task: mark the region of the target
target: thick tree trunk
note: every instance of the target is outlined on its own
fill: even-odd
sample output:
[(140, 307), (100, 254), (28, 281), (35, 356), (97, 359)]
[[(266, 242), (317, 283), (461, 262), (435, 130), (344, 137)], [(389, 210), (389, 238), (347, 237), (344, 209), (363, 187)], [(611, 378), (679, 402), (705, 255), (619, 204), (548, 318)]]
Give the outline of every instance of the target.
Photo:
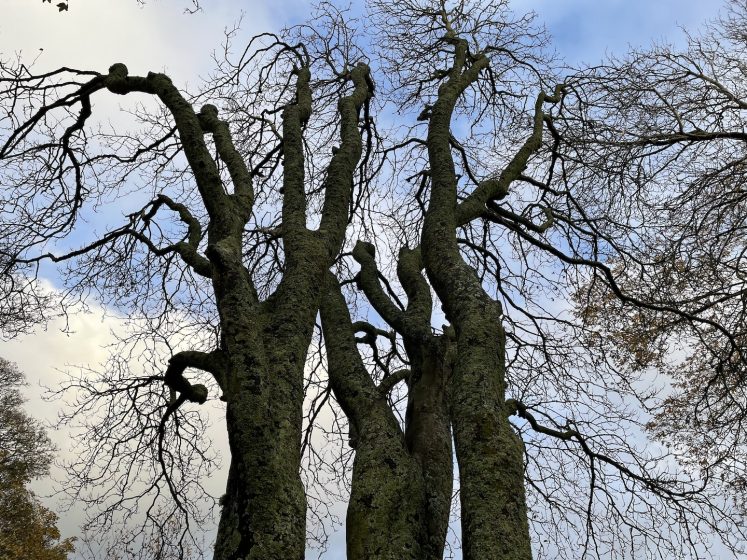
[(454, 62), (447, 81), (440, 85), (438, 98), (431, 111), (427, 141), (431, 180), (431, 195), (423, 227), (422, 252), (427, 274), (444, 306), (446, 317), (455, 327), (457, 352), (451, 387), (451, 415), (461, 486), (462, 540), (465, 560), (531, 560), (531, 546), (524, 492), (522, 450), (504, 412), (505, 391), (504, 336), (501, 326), (502, 311), (499, 304), (486, 294), (474, 270), (465, 263), (460, 254), (456, 236), (457, 180), (451, 151), (450, 136), (451, 117), (458, 99), (489, 63), (485, 56), (470, 58), (468, 42), (452, 34), (448, 38), (455, 47)]
[(259, 303), (240, 259), (240, 252), (229, 241), (241, 237), (237, 233), (214, 243), (217, 247), (207, 251), (214, 265), (213, 281), (222, 325), (222, 349), (229, 365), (221, 384), (227, 405), (226, 420), (232, 460), (215, 551), (215, 560), (240, 560), (273, 558), (295, 560), (303, 559), (305, 547), (305, 492), (299, 475), (303, 393), (303, 364), (313, 328), (314, 312), (319, 296), (312, 294), (313, 268), (295, 282), (295, 298), (289, 298), (285, 305), (275, 305), (269, 314)]
[(531, 558), (531, 553), (524, 485), (523, 447), (519, 437), (513, 430), (504, 411), (505, 375), (503, 334), (500, 323), (483, 316), (472, 316), (467, 325), (460, 329), (458, 355), (450, 390), (451, 417), (461, 481), (462, 540), (465, 559), (526, 560)]
[(419, 560), (424, 558), (420, 541), (424, 512), (424, 484), (416, 462), (407, 451), (402, 433), (391, 413), (385, 399), (381, 398), (380, 402), (374, 404), (359, 421), (357, 428), (359, 437), (354, 460), (351, 492), (346, 521), (347, 560)]
[(352, 324), (347, 306), (334, 276), (329, 273), (321, 311), (322, 324), (331, 386), (357, 436), (355, 446), (351, 493), (346, 520), (347, 560), (421, 559), (421, 553), (419, 540), (423, 518), (423, 482), (416, 462), (407, 450), (404, 435), (386, 400), (386, 395), (378, 390), (362, 362), (356, 346)]
[(230, 557), (231, 553), (239, 546), (241, 533), (240, 526), (240, 519), (239, 498), (238, 494), (241, 481), (237, 471), (236, 463), (232, 456), (227, 482), (225, 494), (220, 498), (220, 516), (218, 529), (214, 551), (214, 559), (219, 560)]
[[(294, 411), (277, 409), (279, 402), (242, 390), (228, 403), (227, 422), (232, 459), (226, 494), (223, 498), (219, 533), (214, 556), (216, 560), (262, 559), (271, 558), (299, 560), (304, 559), (306, 502), (304, 489), (299, 476), (299, 431), (286, 420)], [(266, 392), (271, 393), (273, 388), (268, 387)]]
[(325, 183), (325, 197), (319, 231), (310, 231), (306, 226), (306, 204), (303, 129), (311, 114), (312, 98), (309, 68), (296, 68), (296, 100), (283, 110), (283, 237), (285, 258), (283, 278), (273, 296), (259, 304), (248, 272), (242, 265), (241, 238), (245, 221), (236, 224), (213, 220), (209, 231), (208, 255), (213, 266), (213, 282), (221, 320), (222, 348), (230, 364), (223, 386), (227, 406), (227, 427), (232, 456), (232, 465), (223, 506), (215, 558), (219, 560), (278, 559), (300, 560), (304, 558), (305, 542), (306, 498), (300, 475), (304, 366), (324, 283), (324, 278), (343, 241), (354, 173), (362, 151), (359, 123), (360, 110), (372, 94), (368, 66), (360, 63), (350, 70), (349, 77), (354, 86), (353, 92), (339, 101), (341, 144), (329, 163)]
[[(440, 560), (443, 556), (452, 485), (450, 435), (444, 395), (446, 373), (438, 356), (418, 357), (417, 364), (428, 364), (412, 376), (417, 381), (411, 383), (410, 397), (407, 433), (403, 433), (387, 401), (386, 392), (374, 384), (361, 360), (357, 349), (348, 309), (334, 277), (329, 275), (321, 312), (331, 385), (356, 434), (351, 497), (347, 508), (347, 560), (376, 560), (385, 559)], [(435, 348), (436, 344), (426, 344), (429, 350)]]
[(449, 393), (452, 425), (460, 476), (462, 539), (465, 560), (531, 560), (531, 546), (524, 492), (523, 453), (521, 443), (511, 427), (504, 411), (505, 391), (504, 336), (501, 326), (499, 306), (483, 292), (475, 275), (463, 261), (436, 254), (428, 256), (441, 262), (432, 266), (433, 276), (441, 279), (435, 283), (437, 292), (443, 298), (447, 312), (455, 327), (457, 352)]
[(452, 439), (447, 399), (447, 383), (451, 376), (452, 358), (451, 342), (448, 335), (432, 338), (429, 344), (406, 344), (412, 372), (408, 384), (408, 404), (405, 435), (408, 449), (418, 464), (424, 482), (425, 521), (421, 538), (422, 559), (427, 560), (442, 560), (448, 528), (453, 480)]
[[(227, 404), (226, 421), (232, 460), (215, 551), (215, 560), (225, 560), (277, 558), (300, 560), (305, 556), (305, 495), (299, 472), (302, 410), (303, 359), (311, 334), (312, 318), (305, 329), (298, 329), (295, 337), (274, 337), (259, 330), (267, 318), (251, 300), (252, 294), (239, 278), (230, 274), (230, 266), (221, 269), (223, 281), (215, 281), (223, 327), (223, 344), (229, 367), (222, 386)], [(296, 357), (302, 345), (302, 358)], [(243, 274), (242, 269), (236, 266), (237, 274)]]

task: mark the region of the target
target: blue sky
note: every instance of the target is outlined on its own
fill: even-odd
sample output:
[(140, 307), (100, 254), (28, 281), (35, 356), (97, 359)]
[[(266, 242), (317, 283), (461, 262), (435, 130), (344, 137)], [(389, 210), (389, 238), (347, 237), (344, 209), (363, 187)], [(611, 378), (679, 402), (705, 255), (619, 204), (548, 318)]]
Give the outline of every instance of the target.
[(649, 45), (653, 41), (663, 41), (679, 44), (685, 39), (680, 27), (695, 29), (716, 15), (724, 3), (720, 0), (596, 0), (518, 0), (512, 5), (536, 11), (539, 20), (545, 24), (553, 37), (553, 44), (559, 55), (571, 63), (583, 63), (596, 64), (606, 53), (623, 54), (629, 46), (637, 47)]
[[(183, 15), (182, 8), (188, 6), (188, 0), (154, 0), (140, 8), (134, 0), (70, 0), (70, 12), (58, 13), (54, 7), (36, 0), (3, 0), (0, 24), (0, 52), (6, 57), (20, 51), (26, 61), (38, 57), (39, 68), (52, 68), (62, 65), (105, 71), (113, 62), (125, 62), (133, 73), (145, 73), (150, 70), (168, 72), (177, 84), (196, 83), (212, 68), (211, 49), (220, 49), (224, 28), (233, 24), (244, 13), (242, 38), (257, 32), (277, 29), (288, 22), (302, 20), (309, 8), (309, 3), (296, 0), (277, 0), (270, 2), (203, 0), (204, 11), (194, 15)], [(654, 41), (682, 42), (684, 37), (678, 25), (694, 30), (717, 13), (722, 3), (718, 0), (518, 0), (513, 5), (517, 11), (534, 10), (552, 34), (554, 50), (570, 64), (599, 63), (605, 54), (623, 54), (629, 46), (645, 46)], [(102, 346), (110, 340), (108, 329), (116, 327), (116, 323), (102, 318), (102, 309), (91, 315), (73, 318), (73, 334), (60, 334), (58, 324), (52, 324), (48, 330), (13, 341), (0, 343), (0, 355), (18, 363), (34, 387), (29, 393), (32, 414), (50, 419), (55, 418), (55, 407), (38, 399), (37, 383), (54, 384), (61, 374), (55, 369), (84, 362), (93, 365), (106, 356)], [(82, 512), (72, 511), (64, 516), (60, 525), (66, 535), (74, 534)], [(336, 535), (327, 558), (344, 558), (342, 535)], [(121, 99), (110, 99), (98, 103), (98, 108), (114, 114)], [(65, 438), (58, 434), (56, 439), (64, 456)], [(51, 486), (43, 480), (38, 487), (44, 491)], [(217, 479), (214, 486), (219, 489), (223, 483)]]

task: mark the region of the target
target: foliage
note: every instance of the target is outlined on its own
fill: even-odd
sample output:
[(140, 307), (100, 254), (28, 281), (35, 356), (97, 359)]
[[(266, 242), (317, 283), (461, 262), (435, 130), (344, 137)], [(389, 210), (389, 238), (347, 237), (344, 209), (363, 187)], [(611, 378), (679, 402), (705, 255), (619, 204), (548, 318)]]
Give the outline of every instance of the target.
[(24, 384), (24, 377), (14, 364), (0, 358), (0, 557), (9, 560), (66, 560), (73, 549), (73, 539), (60, 540), (60, 533), (56, 526), (57, 515), (42, 505), (27, 486), (31, 479), (47, 474), (54, 449), (43, 428), (20, 408), (24, 401), (18, 388)]
[[(615, 285), (593, 276), (577, 295), (578, 310), (590, 328), (600, 357), (627, 376), (654, 368), (666, 374), (667, 386), (650, 405), (652, 416), (647, 427), (688, 469), (724, 483), (738, 508), (744, 508), (747, 486), (747, 432), (745, 428), (747, 343), (745, 293), (745, 230), (747, 203), (744, 189), (747, 154), (745, 150), (747, 37), (744, 32), (747, 14), (742, 2), (730, 2), (727, 11), (700, 36), (692, 35), (682, 50), (663, 45), (615, 59), (573, 80), (577, 103), (561, 129), (573, 151), (567, 170), (567, 183), (575, 182), (601, 213), (615, 208), (619, 219), (606, 221), (603, 232)], [(620, 300), (614, 291), (625, 292), (627, 299)]]

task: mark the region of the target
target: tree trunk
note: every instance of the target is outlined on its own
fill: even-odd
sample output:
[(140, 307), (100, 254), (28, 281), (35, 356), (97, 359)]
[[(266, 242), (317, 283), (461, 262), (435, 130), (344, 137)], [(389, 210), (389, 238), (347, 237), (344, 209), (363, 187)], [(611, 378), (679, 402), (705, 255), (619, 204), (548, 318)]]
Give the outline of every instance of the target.
[(359, 437), (354, 460), (351, 492), (346, 521), (347, 560), (395, 560), (406, 559), (419, 560), (423, 558), (420, 540), (424, 515), (424, 484), (416, 462), (407, 451), (403, 435), (384, 398), (380, 398), (358, 422), (357, 428)]
[(500, 323), (483, 316), (471, 316), (468, 324), (460, 329), (458, 355), (450, 390), (451, 417), (461, 481), (460, 493), (462, 516), (462, 540), (465, 559), (526, 560), (532, 557), (525, 500), (523, 450), (520, 438), (513, 430), (504, 411), (505, 378), (504, 337)]
[[(285, 419), (290, 412), (277, 409), (279, 402), (245, 390), (237, 393), (235, 398), (229, 401), (226, 415), (232, 459), (226, 494), (222, 500), (221, 518), (214, 556), (216, 560), (262, 559), (271, 558), (299, 560), (304, 559), (306, 499), (303, 486), (298, 473), (299, 457), (299, 438), (294, 427)], [(266, 390), (272, 394), (272, 387)]]
[[(358, 353), (348, 309), (335, 278), (330, 274), (327, 280), (327, 288), (321, 309), (322, 323), (328, 359), (331, 386), (356, 434), (351, 496), (348, 507), (346, 528), (348, 560), (374, 560), (389, 559), (438, 560), (442, 559), (448, 520), (452, 484), (450, 435), (443, 388), (446, 372), (436, 355), (413, 360), (413, 364), (428, 364), (414, 375), (409, 399), (407, 432), (403, 433), (381, 387), (375, 386)], [(431, 350), (435, 345), (423, 345)]]
[(461, 257), (456, 236), (457, 179), (450, 144), (451, 118), (458, 99), (489, 63), (485, 57), (476, 57), (469, 64), (469, 47), (466, 41), (453, 35), (449, 37), (455, 48), (454, 62), (447, 81), (439, 86), (438, 98), (431, 111), (427, 141), (431, 181), (431, 194), (424, 222), (422, 238), (422, 254), (428, 276), (443, 304), (446, 317), (455, 327), (457, 351), (451, 388), (451, 417), (460, 476), (463, 550), (465, 560), (531, 560), (531, 548), (524, 492), (522, 450), (504, 412), (505, 390), (505, 337), (501, 327), (502, 311), (500, 305), (488, 296), (475, 272)]
[(303, 366), (312, 331), (316, 300), (307, 287), (313, 284), (313, 274), (307, 273), (305, 282), (295, 282), (295, 298), (288, 298), (286, 305), (274, 305), (270, 314), (257, 302), (240, 260), (213, 257), (215, 264), (214, 284), (222, 326), (222, 346), (229, 365), (222, 386), (227, 405), (226, 420), (232, 460), (215, 550), (215, 560), (239, 560), (273, 558), (299, 560), (304, 559), (306, 506), (305, 494), (299, 471), (302, 424)]
[(447, 399), (447, 383), (451, 376), (452, 354), (451, 342), (448, 335), (432, 338), (429, 344), (416, 345), (406, 342), (412, 372), (408, 384), (408, 404), (405, 435), (408, 449), (417, 462), (424, 484), (425, 515), (424, 532), (421, 538), (422, 558), (426, 560), (442, 560), (448, 528), (453, 482), (453, 459), (452, 440)]

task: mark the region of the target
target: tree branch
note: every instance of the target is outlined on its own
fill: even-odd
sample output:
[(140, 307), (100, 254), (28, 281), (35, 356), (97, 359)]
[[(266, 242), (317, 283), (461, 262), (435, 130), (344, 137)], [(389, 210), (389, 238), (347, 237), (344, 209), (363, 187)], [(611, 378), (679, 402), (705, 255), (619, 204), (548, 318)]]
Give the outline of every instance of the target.
[(338, 400), (346, 414), (357, 427), (375, 400), (380, 399), (381, 395), (367, 371), (360, 357), (356, 344), (353, 327), (348, 308), (339, 286), (337, 278), (329, 271), (325, 278), (324, 294), (320, 310), (325, 347), (327, 352), (330, 383)]
[(234, 196), (244, 214), (247, 221), (252, 211), (254, 196), (252, 182), (252, 177), (242, 156), (236, 149), (227, 122), (219, 119), (217, 107), (209, 104), (201, 108), (198, 118), (203, 130), (212, 133), (219, 156), (226, 165), (234, 186)]
[(411, 374), (411, 370), (406, 368), (395, 371), (388, 376), (382, 379), (377, 388), (381, 395), (386, 395), (400, 382), (408, 379)]
[(480, 182), (475, 190), (456, 207), (456, 220), (457, 226), (461, 226), (478, 217), (484, 212), (486, 203), (491, 200), (498, 200), (504, 198), (508, 193), (511, 183), (520, 178), (527, 165), (529, 159), (542, 146), (543, 122), (548, 118), (543, 109), (544, 103), (556, 103), (560, 101), (564, 88), (563, 84), (556, 86), (553, 96), (541, 91), (535, 102), (533, 129), (530, 135), (498, 177)]
[(658, 494), (664, 494), (672, 498), (687, 498), (702, 492), (706, 485), (703, 481), (703, 486), (690, 490), (676, 491), (668, 487), (677, 481), (661, 480), (634, 472), (622, 463), (606, 455), (593, 451), (589, 445), (586, 437), (582, 435), (579, 431), (569, 426), (562, 430), (547, 427), (540, 424), (524, 403), (515, 399), (507, 399), (505, 405), (508, 416), (517, 415), (527, 421), (535, 432), (565, 441), (574, 440), (578, 442), (585, 455), (592, 460), (596, 460), (609, 465), (613, 467), (630, 478), (639, 482), (652, 491)]
[(185, 205), (176, 202), (166, 195), (160, 194), (157, 198), (157, 202), (162, 203), (172, 210), (177, 212), (182, 222), (188, 226), (187, 241), (175, 244), (171, 246), (181, 257), (185, 263), (192, 267), (193, 270), (204, 277), (210, 278), (212, 274), (210, 263), (208, 259), (199, 254), (197, 250), (202, 237), (202, 229), (200, 223), (191, 213)]
[(227, 199), (217, 167), (203, 138), (203, 131), (200, 120), (189, 102), (185, 99), (165, 74), (148, 73), (147, 77), (129, 76), (127, 68), (124, 64), (118, 63), (111, 66), (104, 82), (108, 90), (119, 95), (124, 95), (134, 92), (140, 92), (156, 95), (169, 110), (174, 119), (187, 160), (194, 175), (201, 196), (209, 215), (213, 217), (226, 214), (230, 210), (226, 206)]
[(366, 64), (360, 63), (349, 73), (349, 78), (354, 84), (353, 94), (341, 98), (338, 103), (338, 110), (341, 118), (340, 133), (341, 144), (339, 149), (332, 156), (324, 186), (325, 190), (325, 197), (319, 231), (326, 246), (329, 257), (334, 258), (339, 250), (347, 224), (348, 210), (353, 187), (353, 176), (362, 154), (362, 145), (361, 134), (358, 126), (360, 109), (369, 101), (373, 94), (373, 87), (370, 77), (370, 69)]
[(183, 375), (186, 368), (194, 368), (209, 372), (215, 377), (222, 389), (225, 387), (227, 365), (223, 354), (219, 349), (210, 353), (195, 351), (184, 351), (174, 354), (170, 359), (164, 378), (164, 382), (172, 391), (180, 393), (185, 399), (202, 405), (207, 399), (208, 392), (206, 387), (200, 384), (192, 385)]
[(283, 198), (282, 211), (285, 239), (288, 251), (293, 252), (299, 247), (306, 235), (306, 211), (305, 178), (303, 147), (303, 128), (311, 116), (312, 106), (312, 97), (310, 85), (310, 69), (306, 66), (294, 70), (296, 77), (296, 98), (295, 103), (288, 105), (283, 112), (282, 116), (283, 130)]
[(379, 282), (375, 258), (375, 248), (373, 244), (358, 240), (352, 252), (354, 258), (361, 268), (356, 278), (358, 288), (362, 290), (371, 304), (380, 316), (393, 328), (398, 332), (403, 332), (405, 328), (405, 313), (395, 305), (382, 288)]

